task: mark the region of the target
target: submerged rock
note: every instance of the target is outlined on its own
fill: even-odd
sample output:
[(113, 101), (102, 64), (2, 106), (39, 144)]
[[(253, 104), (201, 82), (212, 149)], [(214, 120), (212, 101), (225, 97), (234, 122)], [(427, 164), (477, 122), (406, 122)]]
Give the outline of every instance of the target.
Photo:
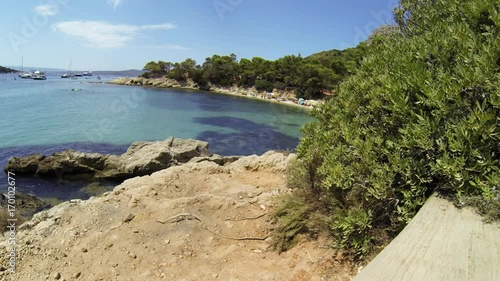
[(189, 162), (192, 159), (196, 157), (209, 157), (210, 155), (207, 142), (189, 139), (178, 139), (170, 138), (164, 141), (144, 142), (134, 142), (123, 155), (104, 155), (96, 153), (87, 153), (70, 150), (60, 152), (47, 156), (37, 154), (24, 157), (11, 157), (3, 170), (15, 173), (37, 175), (43, 177), (72, 178), (79, 177), (87, 177), (105, 179), (126, 179), (131, 177), (148, 175), (171, 166)]
[[(28, 217), (43, 208), (48, 206), (47, 204), (37, 197), (33, 195), (25, 194), (17, 191), (14, 197), (10, 197), (6, 194), (1, 194), (0, 209), (5, 210), (9, 209), (9, 211), (12, 207), (16, 208), (12, 210), (14, 210), (21, 216), (26, 216)], [(14, 205), (8, 206), (8, 199), (14, 199)]]

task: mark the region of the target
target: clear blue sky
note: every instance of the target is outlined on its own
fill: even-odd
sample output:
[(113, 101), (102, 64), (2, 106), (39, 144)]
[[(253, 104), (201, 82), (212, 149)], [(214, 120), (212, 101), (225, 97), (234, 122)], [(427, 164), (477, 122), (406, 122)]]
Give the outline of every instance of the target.
[(33, 1), (4, 1), (0, 9), (0, 65), (19, 65), (23, 56), (25, 65), (45, 67), (67, 68), (71, 58), (75, 70), (109, 70), (140, 69), (149, 60), (181, 61), (189, 57), (200, 63), (213, 54), (236, 54), (238, 58), (259, 56), (268, 59), (276, 59), (285, 55), (299, 53), (306, 56), (319, 51), (351, 47), (366, 39), (371, 31), (382, 24), (391, 22), (390, 11), (397, 4), (397, 0), (357, 0), (345, 1), (323, 0), (132, 0), (37, 0)]

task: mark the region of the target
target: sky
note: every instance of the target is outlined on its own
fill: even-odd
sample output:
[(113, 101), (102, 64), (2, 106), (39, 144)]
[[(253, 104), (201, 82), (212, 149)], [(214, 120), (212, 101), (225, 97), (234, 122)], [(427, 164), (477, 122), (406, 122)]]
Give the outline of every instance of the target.
[(397, 4), (397, 0), (351, 0), (347, 1), (329, 0), (78, 0), (25, 0), (21, 1), (3, 1), (0, 5), (0, 65), (20, 65), (22, 59), (25, 66), (34, 66), (67, 69), (71, 60), (73, 70), (114, 70), (141, 69), (149, 60), (179, 62), (191, 57), (201, 64), (208, 57), (214, 54), (227, 55), (234, 53), (240, 58), (251, 58), (256, 56), (272, 60), (291, 54), (300, 54), (304, 57), (320, 51), (353, 47), (367, 38), (374, 29), (381, 25), (393, 22), (392, 10)]

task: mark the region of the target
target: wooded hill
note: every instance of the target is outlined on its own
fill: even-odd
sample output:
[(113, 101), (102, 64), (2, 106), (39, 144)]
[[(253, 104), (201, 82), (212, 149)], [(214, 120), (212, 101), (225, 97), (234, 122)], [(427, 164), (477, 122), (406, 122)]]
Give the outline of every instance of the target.
[(355, 73), (367, 49), (367, 43), (361, 43), (357, 47), (344, 50), (333, 50), (323, 52), (304, 58), (300, 55), (288, 55), (273, 61), (264, 59), (260, 57), (254, 57), (250, 59), (244, 58), (238, 60), (235, 54), (221, 56), (217, 54), (207, 58), (201, 65), (194, 60), (189, 58), (179, 64), (166, 61), (150, 61), (143, 67), (147, 72), (141, 76), (148, 78), (165, 76), (179, 81), (190, 78), (202, 88), (210, 83), (221, 86), (230, 86), (235, 85), (248, 88), (255, 86), (257, 90), (262, 91), (282, 90), (287, 88), (295, 90), (296, 96), (300, 98), (313, 99), (321, 98), (325, 90), (329, 91), (333, 90), (347, 77)]

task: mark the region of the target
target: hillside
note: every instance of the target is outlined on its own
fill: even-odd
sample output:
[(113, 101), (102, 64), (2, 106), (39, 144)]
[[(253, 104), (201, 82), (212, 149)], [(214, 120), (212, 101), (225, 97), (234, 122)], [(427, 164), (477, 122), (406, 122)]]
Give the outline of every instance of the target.
[(0, 73), (13, 73), (17, 72), (16, 70), (9, 68), (1, 66), (0, 67)]
[(141, 76), (145, 78), (160, 78), (164, 77), (178, 81), (193, 80), (201, 88), (205, 88), (208, 84), (224, 87), (238, 86), (244, 88), (254, 88), (260, 92), (271, 92), (275, 90), (293, 90), (297, 98), (312, 99), (322, 99), (325, 92), (334, 91), (343, 80), (355, 73), (367, 50), (367, 45), (362, 43), (357, 46), (343, 51), (334, 50), (320, 53), (304, 58), (300, 55), (288, 55), (275, 60), (267, 60), (261, 57), (245, 58), (238, 59), (235, 53), (223, 56), (216, 54), (206, 58), (202, 64), (198, 64), (195, 60), (188, 58), (182, 62), (176, 63), (161, 60), (148, 62), (144, 67), (147, 72)]

